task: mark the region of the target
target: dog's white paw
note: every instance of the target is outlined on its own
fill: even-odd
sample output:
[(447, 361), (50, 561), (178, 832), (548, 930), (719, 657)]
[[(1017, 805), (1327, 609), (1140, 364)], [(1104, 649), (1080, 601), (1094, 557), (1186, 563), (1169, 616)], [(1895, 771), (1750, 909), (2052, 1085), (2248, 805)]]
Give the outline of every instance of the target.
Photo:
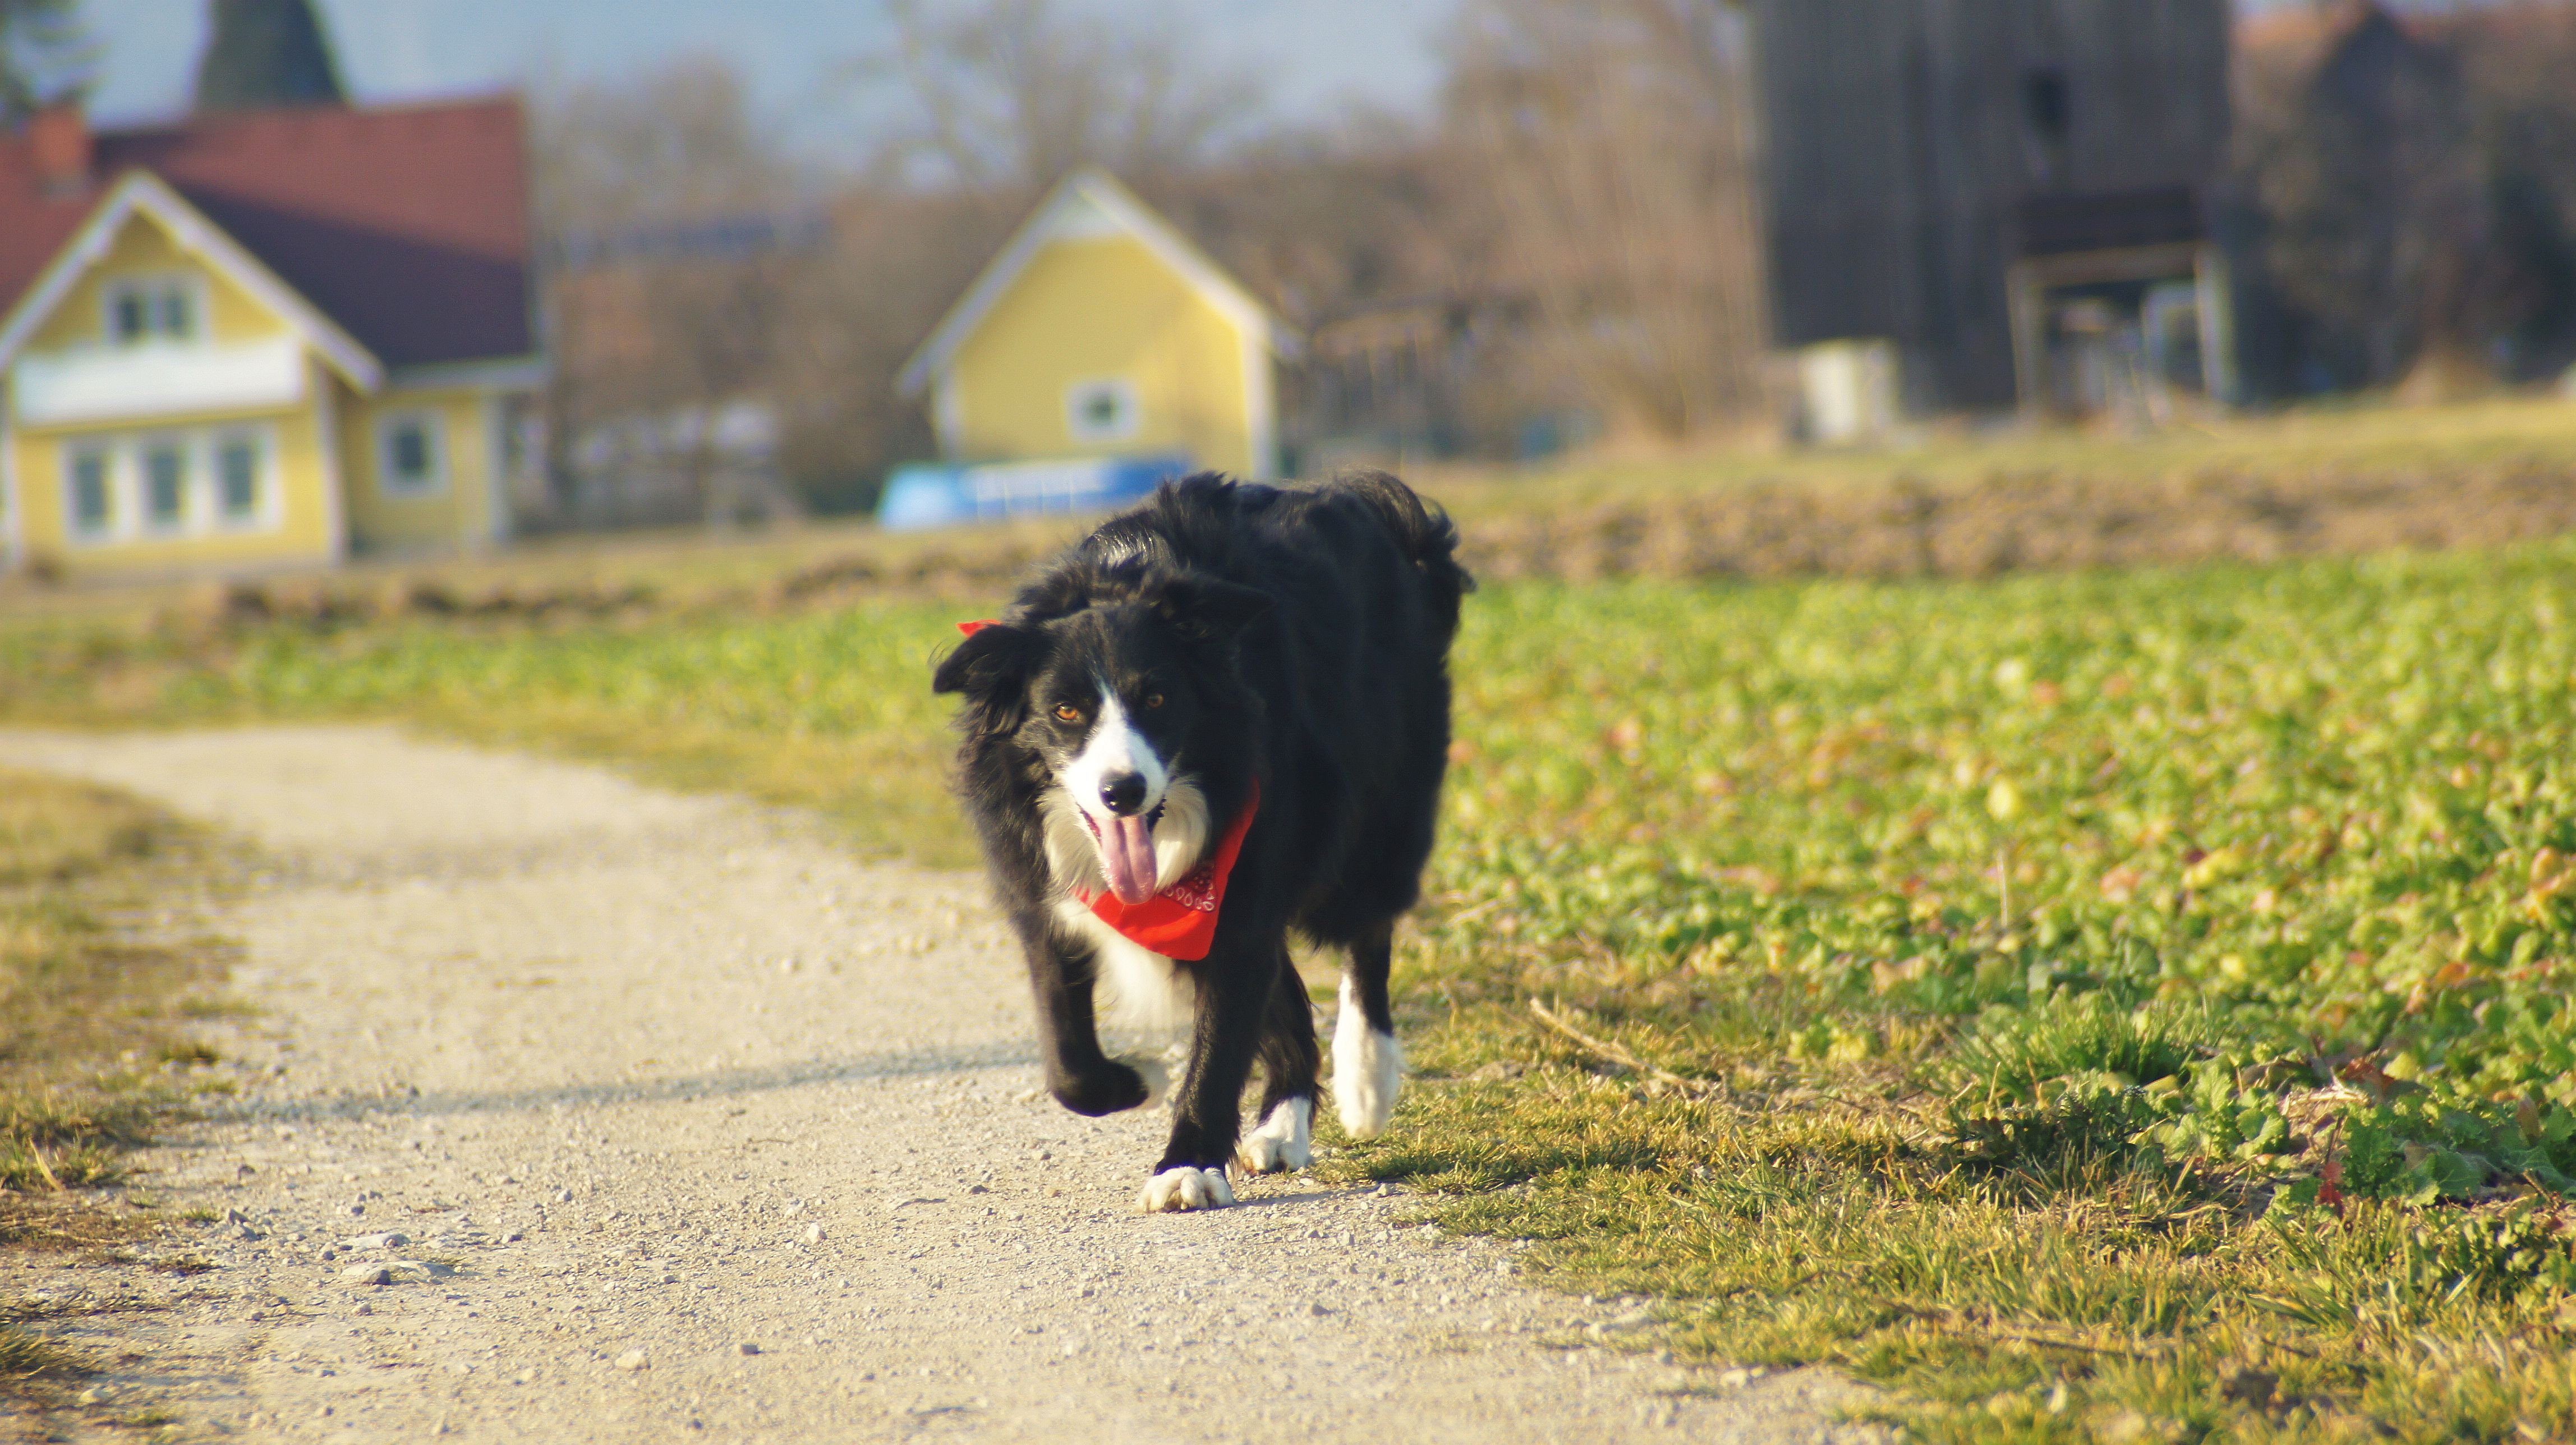
[(1333, 1041), (1335, 1102), (1344, 1129), (1355, 1138), (1371, 1138), (1385, 1131), (1401, 1085), (1403, 1062), (1401, 1047), (1394, 1035), (1371, 1029), (1346, 978), (1341, 992), (1341, 1007)]
[(1343, 1128), (1355, 1138), (1371, 1138), (1383, 1133), (1388, 1124), (1401, 1084), (1403, 1063), (1401, 1046), (1393, 1035), (1367, 1029), (1364, 1025), (1336, 1038), (1334, 1094)]
[(1140, 1195), (1139, 1208), (1145, 1212), (1178, 1212), (1229, 1206), (1236, 1202), (1223, 1167), (1206, 1169), (1184, 1166), (1166, 1170), (1152, 1177)]
[(1260, 1124), (1240, 1141), (1236, 1160), (1251, 1174), (1262, 1174), (1303, 1169), (1311, 1163), (1311, 1099), (1299, 1097), (1280, 1101)]

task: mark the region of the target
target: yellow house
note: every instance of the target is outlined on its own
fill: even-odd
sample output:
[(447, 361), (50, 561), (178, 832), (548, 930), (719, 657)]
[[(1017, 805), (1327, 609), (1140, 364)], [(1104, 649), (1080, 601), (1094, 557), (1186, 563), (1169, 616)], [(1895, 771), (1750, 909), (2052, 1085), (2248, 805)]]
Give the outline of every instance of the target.
[(146, 131), (90, 135), (76, 110), (47, 111), (23, 135), (0, 144), (0, 508), (8, 562), (73, 575), (228, 573), (334, 563), (352, 553), (488, 544), (510, 534), (509, 485), (525, 465), (533, 396), (545, 379), (528, 305), (525, 173), (518, 106), (502, 100), (381, 112), (323, 108), (214, 117)]
[(1185, 455), (1191, 465), (1253, 477), (1274, 475), (1278, 465), (1274, 359), (1294, 342), (1250, 294), (1110, 175), (1095, 169), (1076, 172), (1055, 189), (955, 305), (900, 373), (899, 390), (909, 399), (928, 397), (942, 456), (960, 462), (1155, 455)]

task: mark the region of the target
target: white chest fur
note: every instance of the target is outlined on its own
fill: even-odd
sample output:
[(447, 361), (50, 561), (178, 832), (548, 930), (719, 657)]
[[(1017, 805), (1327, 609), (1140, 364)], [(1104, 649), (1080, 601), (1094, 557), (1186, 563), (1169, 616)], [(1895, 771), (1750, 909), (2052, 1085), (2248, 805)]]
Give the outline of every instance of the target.
[(1190, 1026), (1195, 1010), (1195, 987), (1191, 978), (1168, 957), (1151, 952), (1108, 927), (1081, 901), (1067, 898), (1055, 905), (1058, 924), (1070, 935), (1091, 944), (1099, 965), (1095, 996), (1095, 1015), (1114, 1024), (1139, 1031), (1178, 1032)]

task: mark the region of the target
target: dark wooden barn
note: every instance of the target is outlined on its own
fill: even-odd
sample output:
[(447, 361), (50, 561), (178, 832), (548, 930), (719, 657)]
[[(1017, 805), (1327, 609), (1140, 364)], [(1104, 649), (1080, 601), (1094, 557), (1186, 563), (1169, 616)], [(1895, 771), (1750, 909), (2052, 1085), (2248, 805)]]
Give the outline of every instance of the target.
[(2228, 126), (2230, 0), (1753, 0), (1776, 339), (1788, 348), (1855, 339), (1893, 342), (1907, 410), (2101, 410), (2143, 391), (2228, 393), (2232, 385), (2223, 259), (2206, 241), (2205, 192), (2220, 170)]

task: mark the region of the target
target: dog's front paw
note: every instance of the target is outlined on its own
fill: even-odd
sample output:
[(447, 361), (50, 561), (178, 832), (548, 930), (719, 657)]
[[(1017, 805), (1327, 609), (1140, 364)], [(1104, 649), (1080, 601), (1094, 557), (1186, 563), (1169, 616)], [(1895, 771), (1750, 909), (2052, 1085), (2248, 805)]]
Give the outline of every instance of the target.
[(1166, 1169), (1153, 1176), (1140, 1195), (1139, 1206), (1145, 1212), (1181, 1212), (1233, 1205), (1235, 1201), (1225, 1169), (1221, 1166), (1210, 1168), (1183, 1165)]
[(1049, 1092), (1063, 1107), (1081, 1116), (1098, 1117), (1147, 1105), (1160, 1098), (1167, 1088), (1168, 1072), (1152, 1060), (1129, 1062), (1107, 1060), (1085, 1073), (1069, 1075), (1050, 1081)]
[(1311, 1163), (1311, 1099), (1300, 1097), (1280, 1101), (1258, 1127), (1248, 1133), (1238, 1145), (1237, 1160), (1249, 1173), (1262, 1174), (1303, 1169)]

